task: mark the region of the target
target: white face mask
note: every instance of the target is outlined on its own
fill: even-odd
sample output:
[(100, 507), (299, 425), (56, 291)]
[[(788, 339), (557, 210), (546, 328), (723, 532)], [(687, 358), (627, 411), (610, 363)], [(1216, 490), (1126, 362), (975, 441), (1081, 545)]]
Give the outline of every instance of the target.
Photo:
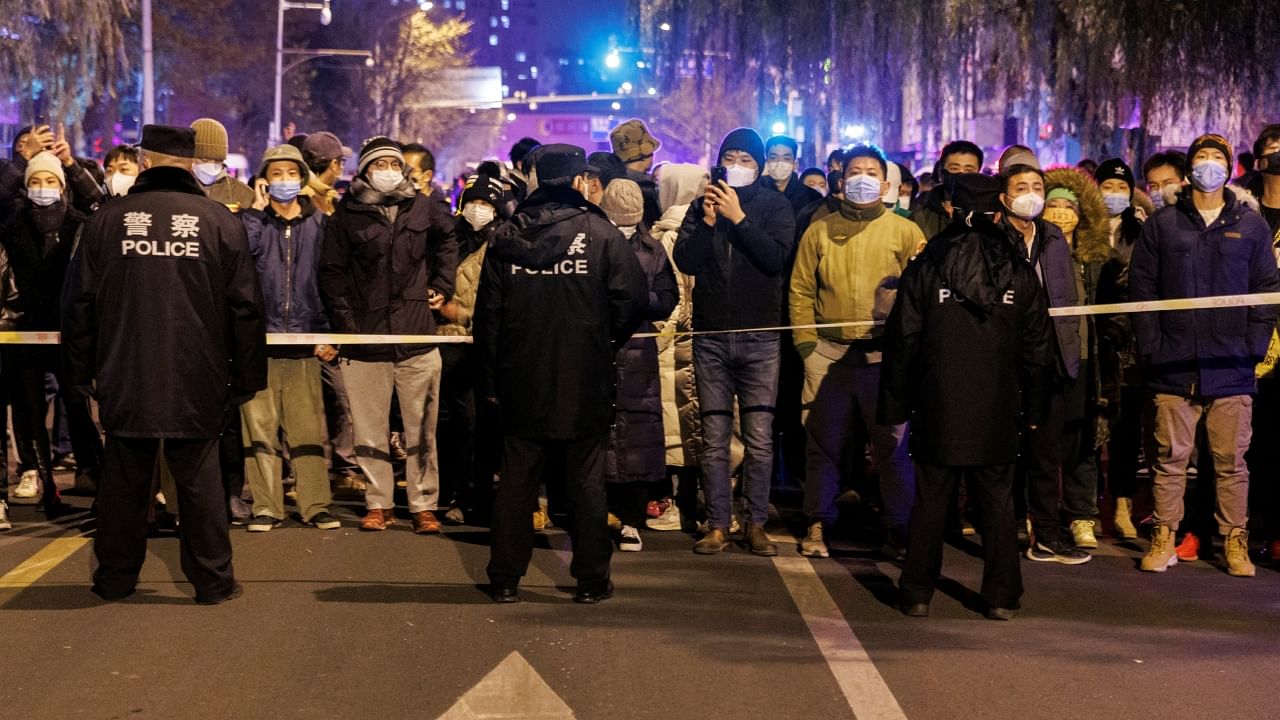
[(370, 185), (379, 192), (384, 193), (389, 193), (397, 189), (404, 180), (405, 176), (401, 171), (393, 170), (378, 170), (370, 173), (369, 177)]
[(795, 164), (792, 162), (778, 160), (776, 161), (767, 161), (765, 167), (765, 174), (776, 181), (780, 182), (789, 179), (795, 168)]
[(730, 187), (737, 188), (749, 186), (756, 181), (758, 174), (756, 170), (742, 166), (736, 165), (726, 167), (726, 181)]
[(193, 172), (202, 185), (209, 186), (213, 184), (221, 173), (223, 168), (222, 163), (216, 162), (210, 162), (208, 163), (197, 163), (193, 165)]
[(899, 196), (897, 204), (897, 207), (903, 210), (910, 210), (911, 200), (911, 196)]
[(620, 232), (622, 233), (625, 238), (630, 239), (636, 234), (637, 226), (624, 226), (619, 228)]
[(112, 196), (122, 196), (127, 194), (136, 181), (137, 176), (133, 175), (127, 175), (120, 172), (116, 172), (107, 180), (107, 187)]
[(52, 205), (61, 199), (61, 190), (57, 188), (30, 188), (26, 191), (28, 199), (35, 205), (39, 207), (47, 207)]
[(475, 230), (481, 230), (494, 220), (496, 216), (496, 210), (484, 203), (478, 202), (473, 202), (465, 206), (462, 212), (463, 217), (471, 226)]
[(1024, 220), (1032, 220), (1040, 216), (1043, 211), (1045, 201), (1043, 196), (1037, 193), (1031, 192), (1019, 196), (1013, 199), (1010, 208), (1011, 212), (1016, 216)]

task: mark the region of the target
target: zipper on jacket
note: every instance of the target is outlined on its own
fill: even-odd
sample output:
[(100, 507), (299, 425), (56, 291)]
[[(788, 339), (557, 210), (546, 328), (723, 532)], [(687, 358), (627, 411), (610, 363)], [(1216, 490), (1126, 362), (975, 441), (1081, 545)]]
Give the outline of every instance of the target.
[(289, 332), (289, 318), (291, 306), (292, 282), (292, 244), (291, 240), (292, 232), (292, 224), (286, 224), (284, 237), (286, 254), (286, 276), (284, 312), (284, 331)]

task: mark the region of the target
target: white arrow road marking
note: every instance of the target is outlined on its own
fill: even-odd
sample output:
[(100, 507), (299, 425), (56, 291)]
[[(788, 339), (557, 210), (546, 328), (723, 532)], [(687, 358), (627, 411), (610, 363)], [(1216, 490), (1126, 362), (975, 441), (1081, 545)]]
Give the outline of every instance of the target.
[[(905, 714), (828, 591), (808, 558), (780, 549), (780, 554), (772, 560), (855, 716), (859, 720), (906, 720)], [(771, 540), (780, 544), (797, 542), (794, 537), (770, 535)]]
[(437, 720), (494, 720), (519, 718), (523, 720), (574, 720), (575, 716), (570, 708), (547, 684), (519, 652), (512, 652), (476, 685), (465, 694)]

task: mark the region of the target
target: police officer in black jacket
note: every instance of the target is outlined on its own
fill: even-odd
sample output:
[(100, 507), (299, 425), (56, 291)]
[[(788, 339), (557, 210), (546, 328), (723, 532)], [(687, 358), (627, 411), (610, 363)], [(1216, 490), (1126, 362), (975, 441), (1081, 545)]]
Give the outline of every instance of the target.
[(583, 149), (569, 145), (543, 146), (536, 162), (538, 188), (521, 204), (512, 220), (499, 228), (485, 258), (474, 318), (474, 337), (483, 366), (477, 395), (500, 407), (505, 454), (491, 525), (490, 595), (497, 602), (517, 602), (517, 586), (532, 557), (533, 538), (530, 517), (547, 463), (561, 463), (565, 468), (566, 492), (573, 520), (570, 531), (575, 551), (570, 570), (577, 583), (576, 602), (596, 603), (613, 595), (608, 569), (613, 548), (607, 525), (604, 467), (615, 398), (615, 354), (643, 320), (649, 301), (646, 277), (629, 243), (599, 208), (585, 201), (587, 163)]
[(99, 498), (93, 591), (105, 600), (119, 600), (133, 593), (146, 553), (147, 514), (151, 496), (151, 479), (158, 453), (163, 452), (176, 480), (181, 510), (181, 564), (200, 604), (216, 604), (239, 596), (243, 589), (234, 577), (224, 495), (219, 472), (218, 440), (227, 406), (241, 404), (266, 386), (265, 330), (259, 286), (242, 223), (223, 206), (207, 198), (191, 173), (196, 134), (190, 129), (151, 125), (144, 127), (141, 146), (143, 171), (130, 193), (103, 207), (86, 225), (68, 271), (63, 300), (63, 353), (74, 390), (85, 396), (96, 393), (107, 438)]
[(944, 526), (957, 482), (963, 477), (982, 505), (985, 564), (981, 592), (990, 619), (1008, 620), (1015, 614), (1022, 591), (1012, 492), (1022, 424), (1034, 428), (1045, 420), (1047, 399), (1046, 373), (1049, 368), (1052, 332), (1045, 295), (1032, 268), (1020, 259), (999, 225), (999, 180), (975, 173), (958, 176), (953, 195), (954, 219), (902, 273), (896, 301), (887, 322), (878, 419), (883, 425), (910, 422), (910, 451), (918, 467), (915, 506), (910, 523), (907, 557), (900, 582), (906, 615), (925, 616), (941, 570)]

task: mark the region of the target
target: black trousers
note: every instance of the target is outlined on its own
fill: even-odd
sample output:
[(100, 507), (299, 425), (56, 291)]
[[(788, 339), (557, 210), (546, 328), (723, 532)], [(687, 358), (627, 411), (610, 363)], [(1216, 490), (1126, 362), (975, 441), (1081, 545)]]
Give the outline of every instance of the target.
[[(21, 446), (27, 443), (34, 456), (34, 467), (40, 474), (46, 498), (58, 498), (51, 467), (53, 456), (50, 434), (46, 423), (49, 405), (45, 384), (45, 372), (59, 373), (60, 365), (57, 348), (36, 346), (32, 347), (14, 347), (4, 353), (3, 362), (13, 408), (15, 437)], [(68, 392), (69, 386), (59, 376), (59, 384), (64, 400), (73, 448), (76, 455), (78, 472), (97, 474), (102, 454), (102, 445), (98, 429), (92, 418), (87, 401)]]
[[(1061, 535), (1064, 524), (1061, 506), (1061, 472), (1063, 461), (1063, 443), (1066, 409), (1066, 399), (1063, 388), (1057, 387), (1048, 396), (1048, 415), (1044, 423), (1035, 430), (1025, 429), (1017, 470), (1019, 493), (1025, 492), (1026, 502), (1035, 527), (1036, 540), (1047, 545), (1056, 542)], [(1020, 520), (1025, 514), (1015, 512)]]
[(439, 348), (442, 364), (439, 411), (437, 426), (437, 447), (439, 451), (440, 491), (440, 503), (442, 507), (457, 504), (466, 512), (473, 509), (473, 464), (475, 448), (476, 408), (474, 393), (474, 380), (475, 364), (468, 361), (469, 347), (461, 345), (443, 345)]
[[(103, 473), (99, 491), (97, 529), (94, 550), (98, 565), (94, 575), (95, 586), (103, 595), (117, 596), (126, 594), (134, 589), (146, 555), (147, 517), (152, 497), (152, 474), (162, 442), (156, 438), (126, 438), (108, 435)], [(163, 452), (176, 484), (181, 515), (180, 526), (181, 566), (186, 577), (194, 585), (198, 601), (222, 599), (235, 588), (232, 554), (218, 452), (219, 439), (170, 439), (163, 440)]]
[(981, 533), (985, 560), (981, 594), (989, 607), (1015, 609), (1023, 591), (1013, 505), (1014, 465), (1001, 465), (966, 467), (943, 467), (917, 464), (915, 505), (910, 523), (907, 556), (900, 582), (905, 601), (910, 604), (929, 603), (941, 573), (946, 519), (957, 484), (963, 477), (971, 500), (977, 500), (981, 511)]
[[(1108, 465), (1107, 480), (1110, 497), (1115, 498), (1135, 498), (1140, 454), (1144, 440), (1143, 427), (1152, 427), (1149, 421), (1151, 400), (1144, 387), (1138, 386), (1123, 386), (1121, 390), (1118, 416), (1112, 421), (1110, 429), (1111, 435), (1108, 446)], [(1152, 453), (1146, 453), (1149, 462)]]
[(514, 587), (525, 573), (532, 557), (533, 537), (531, 510), (535, 505), (546, 463), (558, 461), (564, 465), (565, 498), (571, 513), (569, 531), (574, 551), (570, 571), (580, 587), (594, 590), (608, 581), (613, 544), (607, 525), (607, 504), (604, 477), (608, 432), (595, 437), (576, 440), (536, 440), (508, 435), (504, 437), (504, 456), (501, 478), (496, 492), (491, 529), (491, 556), (487, 574), (494, 585)]

